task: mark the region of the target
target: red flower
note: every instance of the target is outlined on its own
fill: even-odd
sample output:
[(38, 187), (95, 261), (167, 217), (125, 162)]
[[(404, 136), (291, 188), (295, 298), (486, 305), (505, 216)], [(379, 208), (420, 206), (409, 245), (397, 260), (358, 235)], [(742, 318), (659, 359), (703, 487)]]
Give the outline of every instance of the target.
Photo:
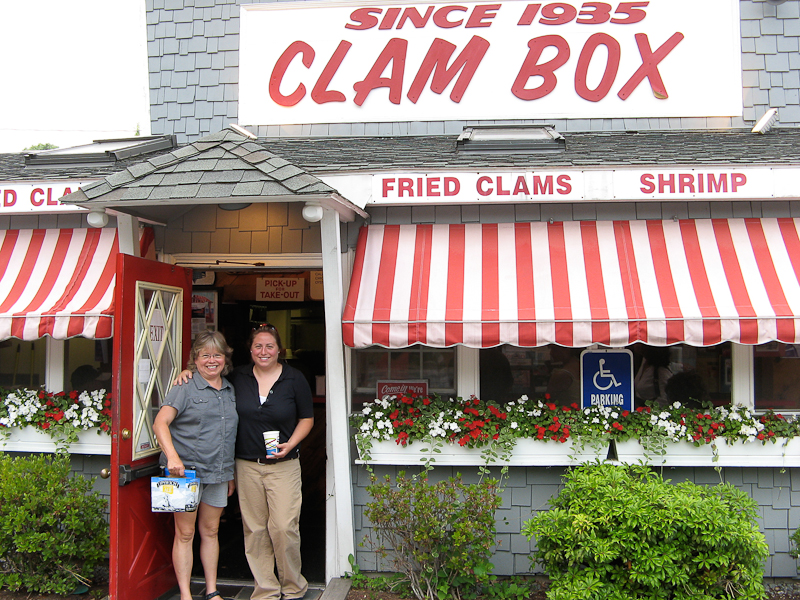
[(497, 440), (499, 437), (499, 433), (492, 436), (493, 441), (494, 440)]
[(570, 406), (575, 410), (578, 410), (579, 408), (578, 404), (573, 402)]
[(765, 438), (765, 436), (763, 432), (761, 432), (755, 437), (760, 440), (764, 440)]
[(459, 441), (459, 445), (462, 446), (462, 447), (467, 445), (469, 441), (469, 436), (463, 436)]
[(39, 399), (44, 399), (45, 395), (45, 392), (42, 390), (41, 389), (38, 393), (38, 394)]
[(631, 411), (625, 410), (622, 412), (622, 416), (625, 417), (629, 416), (630, 412)]
[(479, 436), (480, 438), (481, 433), (479, 430), (475, 429), (474, 428), (471, 432), (471, 437), (477, 439)]
[(404, 425), (409, 426), (413, 426), (414, 424), (413, 420), (411, 419), (406, 419), (403, 423)]
[(79, 395), (77, 391), (74, 390), (69, 393), (69, 397), (74, 400), (77, 400), (78, 396)]
[(425, 397), (424, 399), (423, 397), (423, 405), (427, 406), (431, 404), (431, 400), (429, 398)]
[(409, 434), (406, 432), (400, 432), (397, 437), (396, 442), (399, 445), (406, 446), (408, 442)]
[(546, 400), (549, 400), (551, 397), (549, 393), (545, 393), (545, 396), (544, 396)]
[[(549, 410), (554, 411), (556, 410), (556, 408), (555, 404), (551, 403), (547, 403), (547, 406)], [(549, 399), (549, 395), (546, 395), (546, 398)]]
[(50, 427), (50, 423), (46, 422), (44, 422), (40, 424), (41, 429), (45, 430), (49, 428)]
[(395, 409), (389, 416), (389, 419), (394, 420), (399, 416), (399, 410)]

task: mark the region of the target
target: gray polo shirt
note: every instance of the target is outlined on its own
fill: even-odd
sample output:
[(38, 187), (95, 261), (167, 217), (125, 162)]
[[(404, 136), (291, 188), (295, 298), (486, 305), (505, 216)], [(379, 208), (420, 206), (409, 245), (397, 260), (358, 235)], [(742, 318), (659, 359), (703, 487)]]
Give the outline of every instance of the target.
[[(222, 483), (233, 479), (235, 442), (238, 423), (234, 390), (231, 384), (223, 377), (220, 391), (212, 387), (197, 372), (186, 384), (173, 386), (165, 398), (163, 405), (171, 406), (177, 410), (177, 415), (170, 425), (170, 431), (174, 446), (185, 467), (195, 467), (202, 483)], [(166, 456), (162, 453), (159, 463), (166, 465)]]

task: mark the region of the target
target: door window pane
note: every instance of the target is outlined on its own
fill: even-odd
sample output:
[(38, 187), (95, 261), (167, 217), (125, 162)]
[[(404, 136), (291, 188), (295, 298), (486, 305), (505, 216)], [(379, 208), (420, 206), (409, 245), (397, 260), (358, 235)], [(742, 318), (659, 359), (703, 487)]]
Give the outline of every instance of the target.
[(771, 342), (766, 344), (755, 346), (753, 350), (754, 354), (754, 371), (755, 405), (756, 410), (764, 410), (773, 409), (783, 411), (800, 411), (800, 345), (785, 344), (778, 342)]

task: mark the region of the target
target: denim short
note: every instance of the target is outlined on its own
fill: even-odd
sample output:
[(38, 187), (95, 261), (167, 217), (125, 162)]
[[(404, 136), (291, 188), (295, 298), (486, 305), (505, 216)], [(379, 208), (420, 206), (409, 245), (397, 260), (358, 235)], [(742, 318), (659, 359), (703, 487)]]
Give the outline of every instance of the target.
[(215, 507), (222, 508), (227, 506), (228, 496), (228, 482), (222, 482), (224, 483), (210, 484), (201, 483), (200, 490), (200, 501), (205, 503), (210, 506)]

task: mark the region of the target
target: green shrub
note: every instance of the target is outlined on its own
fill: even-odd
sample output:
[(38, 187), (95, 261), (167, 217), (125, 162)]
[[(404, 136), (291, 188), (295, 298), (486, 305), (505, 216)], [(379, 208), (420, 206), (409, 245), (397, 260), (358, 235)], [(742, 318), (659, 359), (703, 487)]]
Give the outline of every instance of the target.
[(67, 594), (88, 583), (97, 565), (105, 558), (108, 545), (108, 526), (103, 517), (106, 501), (91, 490), (92, 482), (81, 476), (70, 476), (69, 456), (63, 455), (38, 455), (14, 458), (0, 454), (0, 589), (6, 588), (12, 591), (24, 590), (29, 592)]
[(672, 485), (647, 467), (595, 464), (576, 468), (567, 474), (565, 486), (558, 496), (550, 501), (552, 508), (535, 516), (524, 524), (523, 533), (530, 539), (535, 536), (538, 548), (532, 558), (541, 562), (551, 580), (549, 600), (627, 600), (631, 599), (708, 600), (718, 598), (764, 598), (762, 565), (768, 554), (767, 545), (755, 522), (758, 505), (745, 494), (728, 484), (704, 487), (688, 482)]
[(790, 541), (792, 542), (792, 546), (790, 550), (790, 555), (795, 558), (800, 557), (800, 527), (794, 531), (790, 537)]
[(495, 512), (500, 502), (495, 480), (484, 480), (476, 484), (466, 484), (458, 477), (431, 484), (424, 478), (406, 478), (404, 473), (400, 472), (393, 486), (388, 475), (381, 483), (374, 480), (367, 489), (373, 498), (366, 506), (365, 513), (373, 525), (377, 540), (371, 544), (382, 557), (391, 556), (394, 568), (407, 580), (416, 598), (423, 600), (459, 599), (467, 592), (471, 593), (490, 580), (492, 565), (489, 560), (495, 541)]

